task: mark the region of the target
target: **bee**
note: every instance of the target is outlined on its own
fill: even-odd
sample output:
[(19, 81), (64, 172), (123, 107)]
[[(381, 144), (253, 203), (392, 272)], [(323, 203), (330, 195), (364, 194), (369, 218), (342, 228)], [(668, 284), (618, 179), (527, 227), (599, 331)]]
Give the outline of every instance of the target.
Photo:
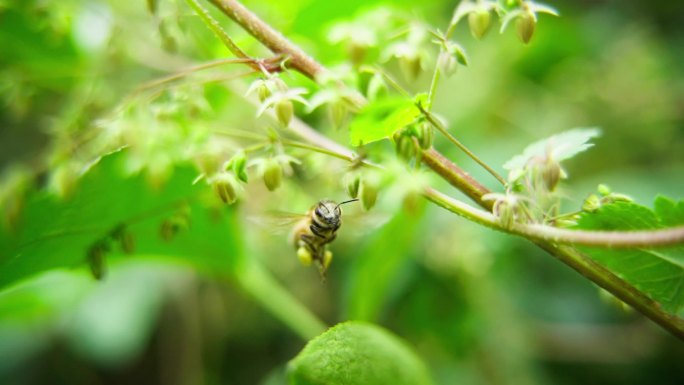
[(332, 260), (332, 253), (326, 246), (336, 238), (336, 232), (340, 229), (342, 212), (340, 206), (352, 202), (358, 201), (358, 199), (354, 199), (338, 203), (325, 199), (320, 201), (310, 209), (304, 217), (295, 225), (291, 236), (299, 261), (306, 266), (310, 266), (313, 262), (317, 263), (322, 278), (324, 278), (327, 270)]

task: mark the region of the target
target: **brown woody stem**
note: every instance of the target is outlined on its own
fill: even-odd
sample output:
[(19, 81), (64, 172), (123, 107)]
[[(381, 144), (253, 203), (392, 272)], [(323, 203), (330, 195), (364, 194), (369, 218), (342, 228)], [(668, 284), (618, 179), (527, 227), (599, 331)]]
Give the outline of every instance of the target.
[(236, 0), (208, 0), (214, 5), (273, 52), (278, 54), (282, 54), (288, 58), (287, 62), (294, 69), (314, 80), (319, 76), (326, 71), (324, 67), (270, 26)]

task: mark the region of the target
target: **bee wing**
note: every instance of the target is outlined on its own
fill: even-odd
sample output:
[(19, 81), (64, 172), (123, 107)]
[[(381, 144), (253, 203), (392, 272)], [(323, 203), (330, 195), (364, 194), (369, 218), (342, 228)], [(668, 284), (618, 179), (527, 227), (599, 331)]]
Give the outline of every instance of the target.
[(385, 213), (381, 213), (376, 211), (371, 213), (360, 212), (356, 211), (351, 213), (344, 213), (342, 217), (342, 232), (349, 233), (358, 236), (365, 234), (372, 230), (376, 229), (383, 226), (391, 219), (391, 215)]
[(292, 230), (293, 226), (297, 223), (307, 218), (306, 214), (277, 211), (269, 211), (261, 215), (250, 216), (246, 219), (251, 223), (272, 233), (286, 233)]

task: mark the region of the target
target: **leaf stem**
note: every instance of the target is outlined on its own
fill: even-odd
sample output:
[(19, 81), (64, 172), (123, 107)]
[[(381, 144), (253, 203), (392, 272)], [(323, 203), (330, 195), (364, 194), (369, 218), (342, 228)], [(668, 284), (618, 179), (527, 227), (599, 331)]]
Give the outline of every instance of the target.
[(417, 105), (421, 112), (432, 125), (462, 151), (487, 171), (504, 186), (506, 185), (506, 180), (471, 151), (457, 139), (448, 132), (442, 123), (438, 120), (424, 107), (420, 104)]
[[(440, 60), (436, 60), (435, 67), (433, 73), (429, 90), (428, 95), (426, 110), (427, 111), (431, 110), (436, 92), (437, 86), (438, 85), (441, 71), (440, 70)], [(440, 48), (440, 56), (443, 51), (443, 48)]]
[[(285, 140), (279, 140), (285, 146), (294, 147), (304, 149), (311, 151), (316, 152), (334, 157), (351, 162), (356, 162), (357, 158), (354, 156), (350, 156), (343, 154), (338, 153), (334, 151), (300, 142)], [(358, 163), (360, 164), (369, 167), (377, 169), (385, 169), (381, 166), (364, 160)]]

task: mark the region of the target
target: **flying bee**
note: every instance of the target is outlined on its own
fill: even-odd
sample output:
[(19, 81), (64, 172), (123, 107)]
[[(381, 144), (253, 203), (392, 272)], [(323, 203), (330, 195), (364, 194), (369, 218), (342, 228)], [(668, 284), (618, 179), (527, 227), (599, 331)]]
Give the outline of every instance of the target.
[(341, 225), (341, 220), (342, 212), (340, 206), (347, 203), (358, 201), (358, 199), (353, 199), (338, 204), (331, 200), (322, 200), (312, 207), (302, 219), (295, 225), (291, 236), (298, 258), (303, 265), (309, 266), (315, 261), (323, 278), (332, 260), (332, 253), (326, 246), (336, 238), (336, 233)]

